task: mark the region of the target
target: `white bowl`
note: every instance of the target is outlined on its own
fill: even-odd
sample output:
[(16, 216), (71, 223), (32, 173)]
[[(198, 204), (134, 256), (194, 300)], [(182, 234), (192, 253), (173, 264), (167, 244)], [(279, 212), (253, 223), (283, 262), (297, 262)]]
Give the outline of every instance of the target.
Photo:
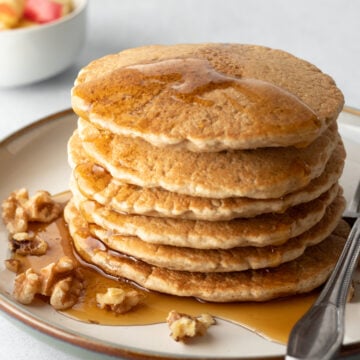
[(0, 32), (0, 87), (7, 87), (24, 85), (45, 79), (60, 73), (72, 64), (81, 49), (85, 39), (86, 25), (86, 14), (87, 0), (74, 0), (75, 8), (71, 13), (61, 19), (48, 24), (10, 30)]

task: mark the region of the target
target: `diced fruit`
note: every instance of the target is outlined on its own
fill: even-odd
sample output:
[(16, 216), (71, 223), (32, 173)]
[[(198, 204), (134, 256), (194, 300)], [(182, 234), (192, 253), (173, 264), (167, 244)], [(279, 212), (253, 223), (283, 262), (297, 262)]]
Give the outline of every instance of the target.
[(70, 13), (73, 9), (73, 5), (72, 0), (53, 0), (53, 1), (62, 5), (62, 16), (64, 16)]
[(46, 0), (26, 0), (25, 4), (24, 17), (29, 20), (34, 21), (38, 23), (46, 23), (51, 22), (58, 19), (62, 16), (62, 5), (54, 1)]
[(0, 29), (6, 29), (14, 27), (22, 16), (24, 7), (24, 0), (0, 0)]

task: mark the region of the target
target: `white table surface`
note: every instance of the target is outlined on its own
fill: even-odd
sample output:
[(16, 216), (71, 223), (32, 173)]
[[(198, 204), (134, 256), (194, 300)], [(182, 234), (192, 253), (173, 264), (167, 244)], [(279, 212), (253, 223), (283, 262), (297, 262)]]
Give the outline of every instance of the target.
[[(344, 93), (347, 105), (360, 108), (360, 1), (356, 0), (216, 0), (90, 0), (88, 15), (88, 34), (87, 41), (81, 54), (73, 66), (61, 74), (51, 79), (29, 86), (7, 89), (0, 89), (0, 139), (4, 138), (18, 129), (40, 118), (70, 107), (70, 88), (79, 69), (93, 59), (127, 48), (147, 44), (164, 44), (194, 42), (234, 42), (259, 44), (286, 50), (313, 63), (332, 76)], [(0, 359), (5, 360), (40, 360), (107, 359), (109, 358), (77, 348), (39, 333), (0, 312)]]

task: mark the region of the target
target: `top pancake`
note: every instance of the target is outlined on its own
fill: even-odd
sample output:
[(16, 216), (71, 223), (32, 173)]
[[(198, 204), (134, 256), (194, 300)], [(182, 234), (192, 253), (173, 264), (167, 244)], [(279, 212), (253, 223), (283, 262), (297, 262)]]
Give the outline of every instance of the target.
[(99, 126), (121, 135), (141, 138), (157, 146), (181, 146), (193, 151), (217, 151), (227, 149), (244, 149), (308, 144), (321, 134), (331, 121), (337, 117), (343, 105), (343, 96), (331, 78), (309, 63), (282, 51), (259, 46), (232, 44), (185, 44), (170, 46), (147, 46), (128, 50), (93, 61), (79, 73), (72, 91), (72, 102), (75, 113)]

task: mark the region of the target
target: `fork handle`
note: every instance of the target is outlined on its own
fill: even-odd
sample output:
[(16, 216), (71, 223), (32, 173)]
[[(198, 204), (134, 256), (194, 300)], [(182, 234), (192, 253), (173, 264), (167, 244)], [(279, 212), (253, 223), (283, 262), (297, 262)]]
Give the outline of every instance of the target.
[(330, 359), (335, 355), (342, 343), (344, 334), (344, 313), (347, 296), (352, 276), (360, 250), (360, 218), (358, 218), (354, 225), (346, 242), (341, 255), (333, 272), (316, 302), (304, 316), (295, 326), (291, 332), (287, 350), (286, 360), (297, 360), (301, 359), (324, 360)]

